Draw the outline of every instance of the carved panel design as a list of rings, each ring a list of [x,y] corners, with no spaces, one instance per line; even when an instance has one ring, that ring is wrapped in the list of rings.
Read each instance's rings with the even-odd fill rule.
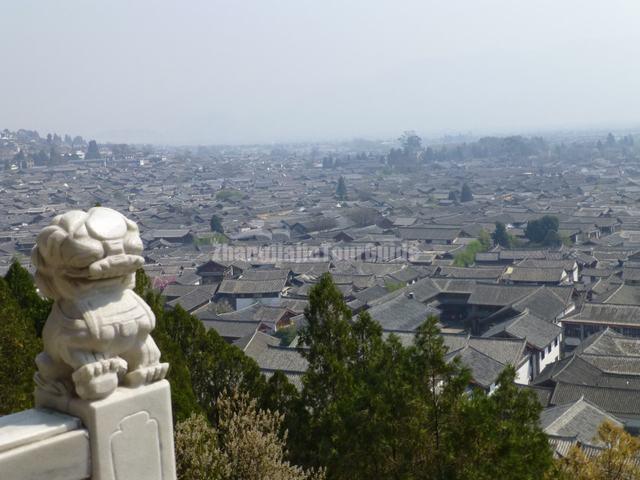
[[[156,420],[150,417],[148,411],[142,411],[125,417],[119,424],[118,429],[110,436],[110,442],[113,472],[116,480],[134,479],[138,480],[163,478],[162,474],[161,449],[158,424]]]

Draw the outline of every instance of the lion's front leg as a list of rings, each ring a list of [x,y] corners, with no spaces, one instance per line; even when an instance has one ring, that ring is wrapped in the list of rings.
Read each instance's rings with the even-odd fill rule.
[[[111,394],[118,387],[118,379],[124,375],[127,370],[127,362],[118,356],[106,354],[101,352],[95,352],[79,349],[73,349],[68,351],[66,361],[73,367],[74,371],[72,377],[77,395],[85,400],[92,400],[104,398]]]
[[[168,363],[160,363],[160,351],[150,335],[146,335],[144,339],[139,340],[133,348],[121,355],[129,364],[129,372],[125,376],[124,381],[127,386],[135,387],[150,383],[165,378],[168,370]]]

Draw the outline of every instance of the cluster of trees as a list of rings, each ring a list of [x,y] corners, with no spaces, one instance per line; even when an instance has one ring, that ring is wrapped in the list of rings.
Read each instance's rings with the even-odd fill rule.
[[[43,143],[45,142],[49,145],[62,146],[60,145],[73,146],[84,146],[86,141],[80,136],[76,136],[72,138],[69,134],[65,134],[61,136],[56,133],[48,133],[45,138],[40,137],[39,133],[34,130],[19,129],[15,134],[18,141],[24,143]],[[2,133],[5,135],[9,135],[11,133],[8,129],[4,129]]]
[[[546,246],[556,247],[562,245],[562,239],[558,231],[559,225],[559,221],[557,217],[549,215],[545,215],[539,219],[529,221],[525,230],[525,237],[534,243]]]
[[[603,150],[605,146],[609,147],[613,147],[617,145],[624,146],[632,147],[635,143],[633,135],[626,135],[617,140],[613,134],[610,131],[607,136],[604,145],[600,139],[597,143],[598,150]]]
[[[324,157],[322,160],[322,168],[325,169],[330,169],[335,168],[335,159],[332,157]]]
[[[631,158],[638,153],[637,145],[632,135],[627,135],[617,138],[611,133],[601,140],[562,143],[551,145],[541,137],[508,136],[504,137],[483,137],[476,141],[468,142],[463,138],[445,140],[439,145],[430,145],[423,149],[421,138],[413,132],[406,132],[400,139],[401,148],[391,149],[387,157],[387,164],[396,170],[411,171],[417,169],[420,164],[438,162],[462,162],[474,159],[494,159],[514,165],[530,165],[537,163],[565,161],[583,163],[590,162],[597,158],[618,159],[622,157]]]
[[[259,408],[256,400],[245,393],[235,391],[230,393],[224,392],[217,401],[219,416],[216,426],[212,426],[203,414],[194,414],[176,426],[175,437],[177,475],[179,479],[198,480],[323,480],[325,477],[323,469],[305,469],[291,464],[287,459],[288,455],[286,443],[287,433],[283,429],[284,416],[277,412]]]
[[[397,149],[392,148],[387,157],[387,165],[392,168],[398,171],[407,172],[415,170],[421,161],[423,156],[422,139],[414,131],[406,131],[398,140],[402,147]]]
[[[63,157],[55,146],[50,146],[48,152],[43,149],[30,153],[25,153],[25,151],[21,149],[10,159],[6,159],[4,163],[4,169],[6,170],[10,169],[12,165],[14,165],[21,169],[25,169],[29,167],[30,162],[37,166],[48,165],[53,165],[61,162],[65,158],[76,158],[75,154],[67,155]]]
[[[306,313],[308,324],[301,334],[302,351],[309,364],[299,397],[294,400],[289,416],[297,420],[290,426],[292,455],[300,464],[326,467],[328,479],[396,478],[437,479],[541,478],[551,463],[551,455],[546,438],[538,426],[539,405],[530,392],[519,389],[513,384],[514,372],[512,368],[504,371],[495,394],[488,396],[481,390],[470,389],[470,374],[457,360],[447,361],[445,348],[434,318],[430,318],[419,328],[414,343],[405,347],[395,335],[384,336],[380,325],[365,312],[354,319],[329,275],[324,275],[310,293],[310,303]],[[295,409],[296,402],[304,408]]]
[[[352,221],[358,227],[363,227],[376,224],[384,219],[377,210],[373,208],[363,207],[355,207],[353,208],[349,208],[344,211],[344,215]]]
[[[88,144],[86,153],[85,154],[85,158],[88,159],[96,159],[100,158],[100,154],[98,146],[96,141],[94,140],[90,140]]]
[[[485,230],[481,230],[477,240],[471,241],[463,251],[455,255],[454,260],[454,266],[467,267],[473,265],[475,261],[475,257],[477,253],[485,252],[489,250],[492,245],[490,236]]]
[[[234,189],[224,188],[216,192],[215,199],[222,202],[228,201],[231,202],[237,202],[245,196],[241,191]]]
[[[511,248],[517,245],[517,241],[514,236],[508,233],[505,224],[501,222],[495,222],[495,229],[491,236],[494,244],[506,248]]]
[[[577,450],[569,460],[554,463],[548,441],[538,424],[541,407],[532,392],[515,386],[513,368],[509,367],[499,376],[498,387],[491,396],[473,386],[469,371],[456,359],[449,359],[434,317],[426,320],[409,346],[394,335],[384,335],[379,324],[364,312],[354,319],[340,292],[326,273],[311,290],[306,315],[308,324],[300,333],[299,346],[309,366],[299,391],[278,371],[267,382],[256,363],[180,307],[165,311],[163,298],[150,287],[149,280],[141,269],[137,275],[135,288],[156,314],[157,326],[153,335],[170,367],[169,375],[176,429],[177,464],[181,479],[263,479],[294,480],[396,478],[429,479],[490,479],[597,478],[634,478],[598,476],[617,458],[628,461],[639,450],[617,431],[604,438],[612,445],[597,459],[582,458]],[[16,261],[0,284],[0,414],[31,407],[35,356],[41,347],[40,333],[52,303],[39,298],[29,275]]]
[[[408,146],[420,152],[418,156],[421,161],[426,163],[451,161],[460,162],[467,160],[492,158],[510,161],[516,163],[528,162],[530,157],[545,155],[549,148],[545,141],[539,137],[528,138],[520,136],[498,137],[485,137],[473,142],[459,142],[435,146],[428,146],[423,150],[420,137],[408,131],[401,139],[403,148],[399,150],[392,149],[389,155],[389,164],[398,163],[403,160],[402,155],[414,161],[415,156],[406,154]]]
[[[85,141],[81,136],[77,136],[73,138],[70,135],[66,134],[62,137],[56,133],[52,134],[48,133],[46,137],[46,143],[49,145],[58,146],[81,147],[85,145]]]
[[[464,183],[461,188],[460,192],[454,191],[453,190],[449,192],[449,200],[456,202],[460,201],[461,202],[466,202],[473,201],[474,197],[470,187],[469,187],[467,183]]]
[[[475,261],[475,257],[477,253],[486,252],[493,246],[500,246],[506,248],[511,248],[519,246],[518,240],[512,235],[508,233],[505,224],[501,222],[496,222],[494,231],[490,236],[485,230],[481,230],[477,240],[471,241],[463,251],[455,255],[454,260],[454,265],[457,266],[467,267],[473,265]]]
[[[17,154],[11,159],[5,161],[4,169],[9,169],[13,164],[19,168],[26,168],[32,160],[34,165],[44,165],[55,164],[65,159],[76,158],[75,153],[63,155],[59,153],[61,147],[74,148],[83,148],[86,144],[85,140],[80,136],[71,137],[70,135],[66,134],[62,136],[56,133],[49,133],[43,138],[35,131],[20,129],[15,133],[15,137],[22,145]],[[4,129],[2,133],[7,136],[12,133],[7,129]]]

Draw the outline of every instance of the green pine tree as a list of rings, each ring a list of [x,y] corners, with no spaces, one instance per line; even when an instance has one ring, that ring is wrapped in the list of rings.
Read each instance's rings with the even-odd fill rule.
[[[15,258],[5,276],[5,280],[20,308],[24,310],[28,318],[32,321],[38,336],[41,336],[42,330],[49,314],[53,301],[44,299],[38,294],[32,276]]]
[[[22,309],[7,281],[0,277],[0,415],[4,415],[33,407],[33,376],[35,372],[35,358],[42,348],[41,342],[37,336],[33,321],[26,311]]]
[[[212,232],[216,232],[222,234],[224,233],[224,230],[220,217],[214,214],[211,218],[210,223],[210,227]]]
[[[504,224],[500,222],[495,222],[495,230],[492,235],[492,239],[495,244],[509,249],[512,245],[512,238],[508,233]]]
[[[347,189],[345,181],[343,176],[340,176],[338,180],[337,186],[336,189],[336,197],[340,200],[346,200],[347,198]]]
[[[395,335],[384,337],[381,327],[365,312],[354,319],[329,274],[325,274],[309,293],[309,306],[305,313],[308,323],[301,333],[302,353],[310,364],[303,378],[302,402],[305,407],[288,415],[299,415],[301,420],[290,423],[299,429],[291,446],[295,461],[308,466],[327,466],[327,478],[340,480],[382,478],[436,479],[542,478],[543,473],[551,464],[551,455],[546,438],[537,424],[540,409],[532,395],[517,388],[513,382],[513,370],[507,370],[500,378],[500,386],[493,395],[471,388],[470,374],[457,359],[449,358],[435,317],[428,318],[418,329],[412,346],[404,347]],[[526,459],[522,466],[515,465],[517,458]]]
[[[474,198],[471,190],[467,183],[463,183],[460,194],[460,201],[463,202],[468,202],[473,200]]]

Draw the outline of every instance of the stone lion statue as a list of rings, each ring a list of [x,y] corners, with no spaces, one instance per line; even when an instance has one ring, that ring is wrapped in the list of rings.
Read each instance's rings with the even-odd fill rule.
[[[120,383],[133,387],[164,379],[168,369],[168,363],[160,363],[160,352],[150,334],[155,326],[155,316],[149,307],[132,289],[135,284],[135,271],[145,263],[140,255],[143,248],[137,225],[116,211],[108,208],[98,207],[86,211],[74,210],[54,218],[51,224],[40,232],[32,252],[32,262],[36,268],[35,281],[41,293],[55,301],[43,331],[44,350],[36,358],[37,367],[36,382],[39,388],[59,395],[76,395],[87,400],[104,398],[111,394]]]

